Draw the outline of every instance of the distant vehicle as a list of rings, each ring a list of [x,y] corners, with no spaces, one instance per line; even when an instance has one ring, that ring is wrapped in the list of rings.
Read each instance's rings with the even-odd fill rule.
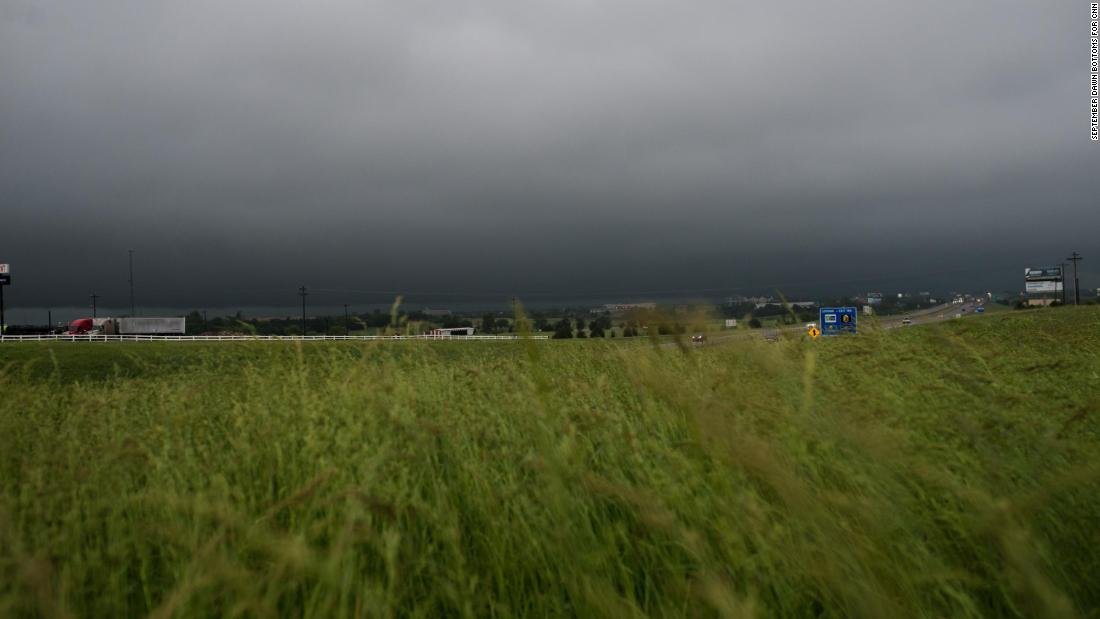
[[[817,326],[816,322],[810,322],[805,325],[806,330],[807,329],[816,328]]]
[[[64,331],[64,335],[97,335],[101,334],[112,335],[120,334],[131,335],[153,335],[184,334],[186,330],[186,319],[182,317],[124,317],[122,318],[81,318],[70,322]]]
[[[986,311],[985,310],[984,306],[978,306],[975,310],[976,313],[983,313]]]
[[[429,331],[429,335],[446,336],[461,336],[474,335],[475,331],[475,327],[458,327],[456,328],[436,328]]]
[[[125,317],[121,318],[110,319],[104,323],[104,333],[146,335],[181,335],[186,333],[186,319],[182,317]]]
[[[71,321],[62,333],[66,335],[76,335],[97,334],[101,332],[101,323],[97,326],[93,318],[82,318]]]
[[[691,339],[693,343],[703,343],[707,340],[705,334],[694,334]]]
[[[909,318],[904,318],[901,323],[902,325],[907,326],[911,325],[913,321]]]

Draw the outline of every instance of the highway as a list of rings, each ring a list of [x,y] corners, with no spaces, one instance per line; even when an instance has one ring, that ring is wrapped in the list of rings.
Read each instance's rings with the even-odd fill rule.
[[[908,318],[913,326],[954,319],[958,313],[963,317],[972,316],[978,304],[974,302],[968,302],[961,304],[945,303],[930,308],[897,315],[865,317],[861,316],[860,320],[866,329],[868,321],[873,325],[871,329],[892,329],[904,326],[903,321]],[[740,329],[730,332],[720,332],[714,335],[708,334],[708,340],[701,344],[696,343],[695,346],[711,346],[733,341],[760,338],[769,341],[776,341],[781,334],[806,333],[805,323],[777,328],[768,328],[749,330]],[[662,347],[677,347],[677,342],[665,342]]]

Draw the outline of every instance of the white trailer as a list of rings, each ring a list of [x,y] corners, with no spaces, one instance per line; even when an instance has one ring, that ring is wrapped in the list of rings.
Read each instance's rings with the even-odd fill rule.
[[[459,327],[455,328],[440,328],[432,329],[429,333],[429,335],[451,336],[459,336],[474,335],[476,331],[474,327]]]
[[[110,319],[103,324],[104,333],[115,334],[156,335],[160,334],[169,335],[182,335],[186,333],[186,319],[182,317],[125,317]]]

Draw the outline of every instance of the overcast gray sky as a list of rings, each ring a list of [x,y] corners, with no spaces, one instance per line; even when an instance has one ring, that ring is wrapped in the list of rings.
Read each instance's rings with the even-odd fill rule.
[[[782,285],[797,292],[967,285],[1020,288],[1022,267],[1055,261],[1074,249],[1086,254],[1085,268],[1100,260],[1099,146],[1088,139],[1088,8],[1086,2],[785,2],[636,0],[466,1],[97,1],[1,0],[0,22],[0,261],[13,264],[9,305],[80,304],[92,289],[116,299],[126,291],[126,249],[135,250],[140,298],[149,304],[294,303],[297,285],[331,289],[526,295],[641,294],[662,290],[733,292]]]

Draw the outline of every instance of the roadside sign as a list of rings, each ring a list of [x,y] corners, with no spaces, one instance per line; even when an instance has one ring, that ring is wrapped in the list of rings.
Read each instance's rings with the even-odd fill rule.
[[[10,265],[5,263],[0,263],[0,274],[10,274]]]
[[[10,285],[11,281],[11,275],[4,273],[6,274],[0,274],[0,285]]]
[[[854,334],[857,332],[857,311],[855,307],[838,307],[834,308],[826,307],[822,307],[819,311],[819,322],[822,335],[829,335]]]
[[[811,338],[816,339],[821,335],[821,331],[815,326],[808,329],[807,333]]]

